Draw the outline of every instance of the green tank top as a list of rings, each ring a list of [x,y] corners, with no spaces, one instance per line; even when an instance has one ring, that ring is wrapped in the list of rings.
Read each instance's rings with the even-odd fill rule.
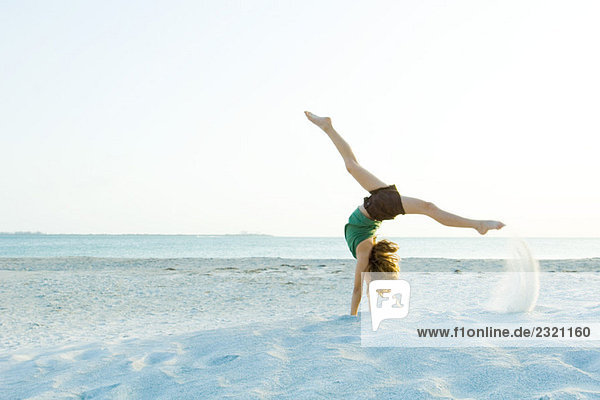
[[[373,220],[370,219],[363,214],[358,207],[350,216],[348,222],[345,226],[345,238],[352,254],[356,259],[356,249],[359,243],[366,239],[373,237],[376,231],[381,225],[381,221]]]

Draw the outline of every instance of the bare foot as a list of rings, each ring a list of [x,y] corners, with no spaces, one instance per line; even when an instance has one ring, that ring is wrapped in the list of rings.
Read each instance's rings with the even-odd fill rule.
[[[331,119],[328,117],[320,117],[307,111],[304,112],[308,119],[316,125],[323,130],[324,130],[332,128]]]
[[[505,225],[505,224],[499,221],[487,220],[481,220],[475,228],[481,235],[485,235],[486,234],[488,230],[495,229],[502,229]]]

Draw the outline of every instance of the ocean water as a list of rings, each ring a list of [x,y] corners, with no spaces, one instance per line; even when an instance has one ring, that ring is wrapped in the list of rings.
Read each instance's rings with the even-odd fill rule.
[[[77,256],[133,258],[225,258],[276,257],[298,259],[353,259],[342,237],[280,237],[261,235],[223,235],[219,236],[201,235],[55,235],[33,234],[0,234],[0,257],[64,257]],[[403,258],[495,259],[505,258],[510,254],[509,239],[489,236],[466,238],[387,238],[400,244],[399,254]],[[600,238],[526,238],[525,240],[536,259],[579,259],[600,257]]]

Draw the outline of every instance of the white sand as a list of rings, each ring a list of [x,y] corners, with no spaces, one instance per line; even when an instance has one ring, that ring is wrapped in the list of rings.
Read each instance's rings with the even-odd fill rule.
[[[361,320],[348,315],[351,281],[351,261],[262,259],[230,260],[162,260],[48,259],[44,261],[0,260],[0,399],[122,398],[127,399],[167,398],[242,398],[325,399],[338,398],[433,399],[600,399],[600,349],[594,348],[375,348],[361,347]],[[544,291],[543,280],[536,310],[551,320],[553,315],[567,316],[577,311],[583,319],[600,316],[600,303],[587,301],[595,293],[573,288],[571,303],[552,304],[552,296]],[[502,261],[427,260],[404,260],[405,270],[501,270]],[[598,260],[554,261],[541,264],[542,270],[598,269]],[[454,282],[429,288],[442,295],[466,278],[457,272]]]
[[[599,398],[600,394],[600,352],[596,349],[489,349],[469,348],[456,350],[440,349],[363,348],[359,344],[359,323],[355,318],[343,316],[328,319],[306,318],[290,321],[277,327],[259,325],[205,331],[192,334],[168,336],[156,339],[136,339],[75,345],[27,352],[17,351],[0,358],[0,397],[4,399],[17,398],[51,399],[62,398],[126,398],[131,399],[166,398],[368,398],[376,395],[380,398],[417,399],[437,398],[474,399],[577,398]]]

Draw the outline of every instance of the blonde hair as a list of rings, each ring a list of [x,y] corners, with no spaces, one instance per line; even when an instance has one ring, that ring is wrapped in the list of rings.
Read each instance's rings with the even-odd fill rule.
[[[381,240],[374,244],[369,257],[368,272],[399,272],[399,258],[396,253],[400,247],[396,243],[386,240]]]

